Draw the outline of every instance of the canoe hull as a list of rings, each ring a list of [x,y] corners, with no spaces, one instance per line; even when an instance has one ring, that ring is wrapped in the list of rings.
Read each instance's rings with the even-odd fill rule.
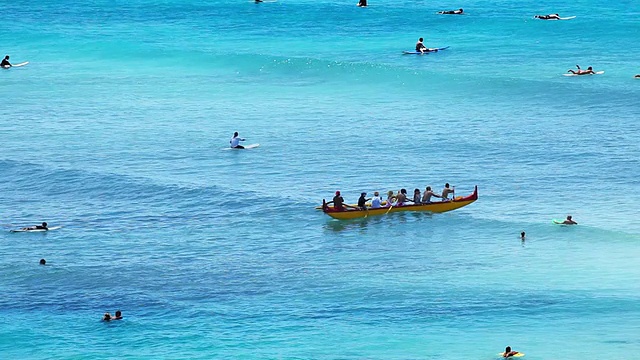
[[[474,202],[478,199],[478,191],[476,185],[474,192],[470,195],[463,197],[458,197],[451,201],[435,202],[427,204],[414,205],[396,206],[390,208],[386,207],[376,209],[335,211],[332,207],[324,206],[323,212],[333,218],[341,220],[345,220],[363,218],[373,216],[386,215],[390,213],[403,212],[419,212],[442,213],[458,209],[466,206]]]

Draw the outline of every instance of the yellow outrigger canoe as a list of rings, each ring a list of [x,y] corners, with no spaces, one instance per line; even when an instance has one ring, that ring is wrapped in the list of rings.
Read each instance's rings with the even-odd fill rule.
[[[409,205],[385,207],[373,209],[369,208],[367,210],[353,209],[348,209],[340,210],[336,209],[332,206],[327,205],[326,200],[323,199],[323,204],[322,209],[324,213],[336,219],[343,220],[362,218],[373,216],[384,215],[396,212],[405,212],[410,211],[419,212],[442,213],[458,209],[468,205],[474,202],[478,199],[478,188],[475,186],[474,192],[468,196],[462,197],[457,197],[449,201],[435,202],[424,204]]]

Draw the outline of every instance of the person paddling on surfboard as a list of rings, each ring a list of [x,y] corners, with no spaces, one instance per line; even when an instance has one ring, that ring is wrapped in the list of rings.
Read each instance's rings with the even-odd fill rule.
[[[8,55],[6,55],[4,59],[0,62],[0,66],[4,68],[10,68],[12,65],[9,61],[10,56]]]
[[[503,353],[502,354],[503,357],[506,358],[513,356],[519,353],[520,352],[514,351],[513,352],[510,346],[508,346],[505,348],[505,352]]]
[[[587,70],[582,70],[578,64],[576,66],[578,70],[576,71],[572,69],[569,69],[568,72],[572,74],[578,75],[582,75],[595,74],[595,72],[591,66],[588,67]]]
[[[41,225],[37,225],[35,226],[22,228],[22,230],[28,231],[31,230],[48,230],[48,224],[45,222],[44,221]]]
[[[439,11],[438,14],[463,14],[463,9],[461,8],[457,10]]]
[[[573,220],[571,215],[568,215],[566,219],[562,222],[559,224],[568,225],[577,225],[578,223]]]
[[[239,133],[238,132],[234,132],[234,134],[231,140],[230,141],[230,147],[232,148],[239,149],[243,149],[245,148],[241,145],[239,145],[240,140],[241,141],[245,141],[245,139],[239,137]]]
[[[557,14],[541,15],[535,15],[534,18],[536,18],[544,20],[548,20],[553,19],[559,20],[560,18],[559,14],[555,13]]]

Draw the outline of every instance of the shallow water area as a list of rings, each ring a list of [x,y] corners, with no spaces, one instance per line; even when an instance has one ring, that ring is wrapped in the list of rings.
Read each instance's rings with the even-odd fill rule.
[[[12,62],[30,61],[27,66],[0,71],[4,103],[0,107],[0,218],[0,345],[1,358],[112,358],[455,359],[493,359],[508,345],[527,354],[525,359],[550,359],[562,351],[564,359],[604,359],[612,353],[637,354],[640,323],[638,271],[640,227],[635,215],[640,197],[638,177],[640,81],[634,79],[640,51],[632,46],[639,32],[640,6],[634,2],[579,1],[571,4],[472,1],[464,4],[419,1],[371,2],[364,10],[344,1],[279,0],[275,2],[158,0],[35,3],[19,0],[5,6],[0,35]],[[348,202],[356,202],[358,193],[443,186],[446,181],[456,186],[456,195],[469,195],[478,184],[480,199],[466,208],[443,214],[399,213],[353,221],[335,221],[313,208],[340,189]],[[224,151],[234,130],[261,147],[245,151]],[[451,48],[427,55],[402,55],[420,36],[428,46]],[[576,64],[606,71],[603,75],[574,78],[561,76]],[[64,227],[47,233],[9,233],[13,229],[43,222]],[[557,12],[574,20],[551,22],[533,19],[533,15]],[[123,310],[124,321],[99,322],[103,313]],[[463,6],[467,16],[435,15],[436,11]],[[579,226],[558,226],[550,221],[572,214]]]

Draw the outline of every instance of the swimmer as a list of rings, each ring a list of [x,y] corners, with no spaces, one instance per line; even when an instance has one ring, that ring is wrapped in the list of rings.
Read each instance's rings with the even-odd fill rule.
[[[46,265],[46,260],[44,259],[40,259],[39,264],[42,265]]]
[[[522,231],[520,235],[522,241],[526,241],[525,240],[526,235],[524,231]]]
[[[513,352],[510,346],[507,346],[504,353],[502,353],[502,356],[505,358],[507,358],[515,355],[519,353],[520,352],[514,351]]]
[[[638,74],[633,77],[635,78],[640,78],[640,74]]]
[[[0,67],[6,68],[10,68],[12,65],[9,61],[10,56],[8,55],[6,55],[2,61],[0,63]]]
[[[569,225],[577,225],[578,223],[573,220],[571,215],[566,216],[568,217],[560,224]]]
[[[234,134],[231,140],[230,141],[230,146],[231,148],[240,149],[244,149],[244,147],[240,145],[239,144],[240,141],[245,141],[245,139],[239,137],[239,133],[238,132],[234,132]]]
[[[356,5],[359,7],[367,7],[367,0],[359,0],[358,4]]]
[[[587,70],[582,70],[579,65],[576,65],[577,69],[578,69],[577,71],[570,69],[567,71],[569,72],[576,75],[582,75],[595,74],[595,72],[591,66],[588,67]]]
[[[111,314],[107,312],[103,315],[102,321],[111,321],[112,319]]]
[[[122,317],[122,312],[119,310],[118,309],[115,313],[115,318],[114,316],[113,320],[120,320],[124,317]]]
[[[461,8],[457,10],[441,11],[440,11],[436,14],[463,14],[463,9]]]

